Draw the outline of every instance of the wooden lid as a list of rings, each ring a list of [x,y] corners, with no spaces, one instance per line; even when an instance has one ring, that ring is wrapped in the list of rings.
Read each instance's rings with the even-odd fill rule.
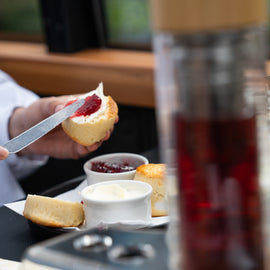
[[[212,31],[224,29],[232,29],[259,24],[266,22],[266,13],[267,9],[265,0],[151,0],[152,10],[152,19],[154,30],[186,33]]]

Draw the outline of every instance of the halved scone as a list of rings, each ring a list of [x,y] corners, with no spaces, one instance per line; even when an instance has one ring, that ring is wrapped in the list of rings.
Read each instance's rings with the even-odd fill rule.
[[[73,115],[61,123],[64,130],[72,139],[78,143],[86,146],[90,146],[104,138],[106,134],[109,130],[113,128],[115,122],[118,114],[118,107],[116,103],[111,96],[104,96],[103,91],[103,85],[104,84],[100,83],[97,89],[90,92],[78,98],[83,98],[86,100],[84,105]]]

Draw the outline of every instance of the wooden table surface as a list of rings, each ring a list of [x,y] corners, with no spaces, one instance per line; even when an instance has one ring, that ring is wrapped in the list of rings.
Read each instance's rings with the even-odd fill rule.
[[[89,49],[69,54],[48,52],[45,44],[39,43],[29,43],[0,41],[0,68],[13,76],[18,83],[27,88],[32,90],[40,95],[56,95],[71,94],[87,92],[96,88],[99,82],[103,81],[104,87],[104,91],[106,95],[111,95],[119,104],[149,107],[155,107],[153,70],[154,64],[153,54],[149,52],[121,50],[107,49]]]

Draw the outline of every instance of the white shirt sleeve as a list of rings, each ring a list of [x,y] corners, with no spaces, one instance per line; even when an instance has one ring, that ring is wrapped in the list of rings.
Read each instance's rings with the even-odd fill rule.
[[[12,78],[2,71],[0,69],[0,129],[0,145],[4,144],[5,142],[9,140],[8,125],[9,118],[13,111],[17,107],[26,107],[28,106],[39,98],[36,94],[22,87],[15,82]],[[36,155],[26,156],[20,157],[15,154],[11,154],[5,161],[6,161],[12,172],[17,179],[23,178],[35,170],[39,167],[47,162],[48,158],[47,156],[42,156]]]

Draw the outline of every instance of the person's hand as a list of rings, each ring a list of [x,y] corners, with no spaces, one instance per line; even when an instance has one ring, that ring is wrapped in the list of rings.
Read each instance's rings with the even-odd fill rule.
[[[82,146],[74,141],[65,133],[60,125],[41,138],[18,153],[20,155],[36,154],[47,155],[56,158],[70,158],[77,159],[86,155],[91,152],[96,150],[102,143],[104,141],[108,140],[113,130],[110,130],[102,140],[90,146]],[[54,113],[64,107],[64,106],[68,100],[68,96],[57,97],[41,98],[28,107],[26,108],[21,107],[14,110],[9,122],[9,131],[11,139],[23,132]],[[6,157],[8,152],[0,148],[0,159]]]

